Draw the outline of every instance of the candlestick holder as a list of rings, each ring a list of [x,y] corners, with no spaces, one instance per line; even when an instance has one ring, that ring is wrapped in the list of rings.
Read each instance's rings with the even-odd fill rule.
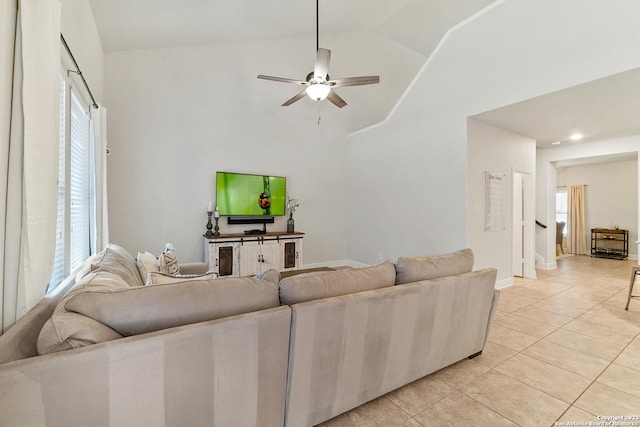
[[[212,231],[213,225],[211,219],[212,221],[212,213],[213,212],[209,211],[207,213],[208,217],[208,221],[206,226],[207,230],[205,234],[205,237],[210,238],[214,236],[215,235]],[[216,219],[216,233],[217,231],[217,217]]]
[[[214,229],[213,236],[217,236],[216,237],[220,236],[218,223],[219,219],[217,216],[213,219],[215,220],[215,224]]]

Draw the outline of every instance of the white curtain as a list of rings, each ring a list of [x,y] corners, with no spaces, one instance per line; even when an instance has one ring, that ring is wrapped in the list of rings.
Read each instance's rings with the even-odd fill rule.
[[[95,177],[94,183],[95,187],[95,198],[94,202],[95,210],[95,217],[94,232],[91,247],[92,254],[104,248],[109,242],[108,217],[107,190],[107,148],[106,121],[107,113],[106,108],[100,105],[97,110],[91,109],[92,125],[92,133],[94,153]]]
[[[568,245],[568,252],[578,255],[588,254],[586,240],[586,222],[585,199],[585,185],[568,185],[567,190],[568,216],[568,231],[567,235]]]
[[[57,200],[59,88],[60,50],[60,0],[0,0],[0,90],[2,106],[0,117],[0,218],[1,241],[0,246],[0,288],[2,292],[0,326],[4,332],[43,298],[51,273],[55,242],[55,229]]]

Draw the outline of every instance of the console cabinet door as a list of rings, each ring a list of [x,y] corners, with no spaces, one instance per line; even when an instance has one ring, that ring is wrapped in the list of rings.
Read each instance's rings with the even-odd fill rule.
[[[246,241],[241,243],[240,248],[240,276],[245,276],[259,274],[261,266],[260,260],[261,258],[261,245],[259,241]]]
[[[260,272],[264,272],[270,269],[281,270],[280,261],[280,246],[277,241],[273,240],[274,241],[263,241],[261,248],[260,268]]]
[[[239,256],[238,245],[235,243],[218,242],[216,243],[205,240],[205,253],[208,254],[207,259],[207,266],[208,270],[217,273],[219,277],[232,276],[239,276]]]
[[[284,239],[280,241],[280,255],[281,259],[280,262],[281,270],[296,270],[300,268],[302,255],[302,239]]]

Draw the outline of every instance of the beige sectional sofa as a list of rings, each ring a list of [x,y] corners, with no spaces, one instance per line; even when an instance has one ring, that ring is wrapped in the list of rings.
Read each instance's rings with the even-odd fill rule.
[[[366,268],[304,274],[279,280],[279,273],[273,270],[260,277],[195,280],[143,287],[133,256],[113,244],[90,262],[73,289],[61,298],[47,298],[0,338],[0,425],[7,426],[313,426],[412,381],[482,351],[499,292],[494,290],[496,270],[488,269],[472,272],[473,255],[469,249],[441,256],[405,258]]]

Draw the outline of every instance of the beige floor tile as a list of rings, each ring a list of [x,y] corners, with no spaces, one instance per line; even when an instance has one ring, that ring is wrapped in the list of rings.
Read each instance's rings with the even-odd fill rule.
[[[463,387],[460,391],[521,426],[527,427],[550,426],[570,405],[531,387],[506,375],[492,371]]]
[[[614,287],[619,289],[628,288],[629,284],[629,280],[620,278],[610,277],[601,277],[595,278],[584,282],[585,286],[597,288],[610,287]]]
[[[519,354],[495,368],[495,370],[509,376],[550,395],[571,404],[593,381],[574,373],[523,354]]]
[[[509,291],[514,288],[508,288],[500,293],[500,301],[508,302],[508,303],[516,305],[520,307],[524,307],[537,302],[540,299],[526,297],[516,293]]]
[[[571,321],[578,315],[583,314],[580,312],[574,315],[563,315],[544,309],[537,305],[525,307],[514,312],[513,314],[520,316],[543,323],[559,327]]]
[[[557,421],[568,423],[587,423],[587,426],[589,422],[594,423],[599,421],[596,416],[574,406],[571,406]]]
[[[557,329],[559,327],[534,320],[512,313],[494,321],[494,325],[498,325],[524,333],[537,338],[542,338]]]
[[[570,348],[611,362],[620,352],[625,346],[625,342],[614,343],[582,334],[567,330],[563,327],[555,331],[551,334],[544,338],[544,341],[552,342]]]
[[[505,300],[501,296],[496,307],[497,312],[508,313],[506,314],[511,313],[523,307],[523,305],[515,303],[512,303]]]
[[[595,381],[573,405],[579,408],[590,413],[601,415],[638,415],[640,408],[640,399],[631,395]]]
[[[612,311],[605,306],[600,305],[582,314],[578,319],[604,326],[616,331],[621,335],[633,337],[640,331],[640,317],[632,313],[631,314],[621,308],[617,309],[617,311]]]
[[[598,382],[632,395],[640,399],[640,371],[632,368],[631,368],[614,363],[607,368],[597,380]]]
[[[507,328],[501,326],[494,323],[491,327],[489,335],[489,340],[493,342],[516,351],[520,351],[539,340],[538,338]]]
[[[496,366],[505,361],[516,354],[517,352],[508,348],[490,341],[488,341],[485,346],[481,355],[474,358],[472,361],[480,364],[487,367],[492,368]]]
[[[538,300],[547,298],[560,292],[559,290],[546,288],[543,283],[537,283],[534,285],[528,285],[517,287],[512,288],[512,293],[526,297],[533,298]],[[571,287],[570,285],[561,285],[565,287],[562,289],[567,289]]]
[[[543,302],[537,303],[540,305],[545,305],[551,308],[555,308],[560,311],[552,310],[556,313],[566,315],[571,311],[572,313],[578,310],[580,314],[594,307],[598,304],[597,302],[581,300],[569,297],[561,293],[545,299]],[[573,314],[569,315],[573,317]]]
[[[486,373],[490,368],[475,362],[472,360],[466,359],[461,361],[440,370],[430,375],[455,389],[458,389]]]
[[[383,427],[398,426],[410,418],[406,413],[387,398],[383,396],[318,425],[322,427]]]
[[[401,426],[398,427],[424,427],[419,422],[412,418],[399,425]]]
[[[638,370],[640,370],[640,336],[633,340],[615,360],[615,363]]]
[[[608,290],[598,290],[591,288],[587,287],[575,286],[557,295],[564,297],[589,302],[600,303],[612,296],[619,291],[618,289]]]
[[[548,341],[546,339],[531,346],[522,352],[524,354],[589,379],[594,380],[609,365],[609,361]]]
[[[584,319],[594,323],[611,324],[625,328],[631,329],[635,329],[636,333],[640,331],[640,314],[631,312],[623,309],[626,302],[626,298],[622,304],[611,304],[609,300],[593,308],[582,315]]]
[[[485,427],[507,427],[516,426],[516,424],[474,400],[460,393],[456,392],[441,401],[429,409],[419,414],[415,417],[424,427],[444,427],[449,426],[454,427],[464,426]]]
[[[614,345],[626,345],[633,339],[636,334],[628,331],[623,331],[615,327],[593,323],[579,318],[568,323],[561,328],[563,329],[602,340]]]
[[[428,376],[413,382],[405,386],[386,395],[388,399],[399,407],[412,417],[425,409],[429,408],[442,399],[455,391],[454,389],[436,378],[432,375]]]

